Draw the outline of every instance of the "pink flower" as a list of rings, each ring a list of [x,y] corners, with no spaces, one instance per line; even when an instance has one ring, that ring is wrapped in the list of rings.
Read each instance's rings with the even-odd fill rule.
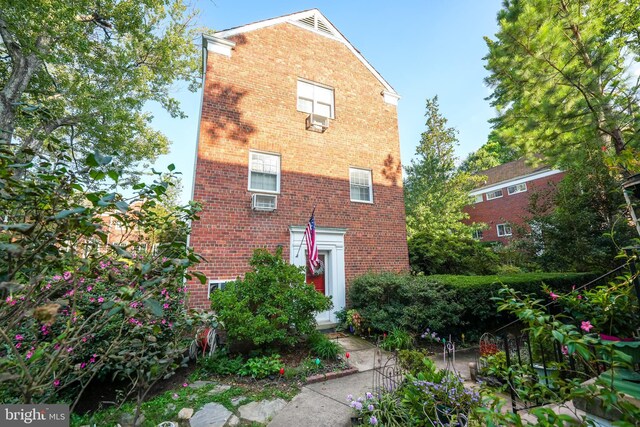
[[[87,337],[82,337],[81,341],[86,343],[87,341]]]
[[[89,299],[90,302],[95,302],[95,298],[91,297]]]
[[[61,345],[60,347],[60,344],[56,343],[55,345],[54,343],[54,350],[56,350],[56,351],[60,349]]]
[[[162,319],[161,322],[163,325],[166,324],[166,320],[164,319]]]
[[[577,299],[582,300],[583,298],[583,296],[582,295],[578,295],[577,298]]]
[[[169,308],[169,304],[168,303],[164,303],[163,306],[164,309],[168,309]]]
[[[55,387],[58,387],[60,385],[60,381],[59,379],[55,379],[53,383],[54,388]]]
[[[33,347],[28,351],[27,350],[26,356],[27,361],[29,359],[33,356],[33,352],[34,348]]]
[[[89,286],[86,288],[87,292],[91,292],[93,288],[91,287],[93,286]]]
[[[549,292],[550,296],[554,301],[557,300],[558,296],[557,294],[556,294],[552,291]]]
[[[18,342],[19,343],[15,344],[15,346],[18,350],[22,345],[22,343]]]
[[[185,381],[182,385],[183,387],[187,387],[188,385],[187,381],[186,383]]]
[[[66,296],[73,296],[75,292],[75,290],[71,289],[73,290],[68,291],[65,295]]]
[[[16,334],[15,336],[15,340],[20,341],[21,341],[25,338],[20,334]]]
[[[45,286],[45,289],[49,290],[51,287],[51,283],[47,283]]]
[[[67,350],[68,354],[69,353],[73,352],[73,347],[68,347]]]
[[[581,329],[585,331],[585,332],[589,332],[594,326],[589,322],[591,321],[582,321],[581,324]]]
[[[83,362],[80,364],[80,368],[83,369],[85,368],[87,364],[85,363],[87,362]]]
[[[68,272],[64,272],[63,275],[64,280],[70,280],[72,276],[71,272],[67,271]]]
[[[178,399],[179,397],[180,396],[176,393],[173,393],[172,397],[174,398],[172,399]]]
[[[568,355],[569,351],[568,353],[568,347],[566,346],[562,346],[562,354],[564,355]]]
[[[104,302],[104,298],[102,297],[98,297],[97,301],[100,303],[103,303]]]

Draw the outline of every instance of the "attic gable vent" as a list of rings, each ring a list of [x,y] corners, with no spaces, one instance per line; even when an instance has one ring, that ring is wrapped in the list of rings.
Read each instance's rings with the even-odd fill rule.
[[[305,18],[303,18],[297,21],[300,23],[311,28],[315,28],[315,16],[313,15]]]
[[[334,37],[337,35],[332,31],[327,23],[323,19],[318,17],[315,13],[311,15],[297,20],[295,22],[309,28],[324,34]]]

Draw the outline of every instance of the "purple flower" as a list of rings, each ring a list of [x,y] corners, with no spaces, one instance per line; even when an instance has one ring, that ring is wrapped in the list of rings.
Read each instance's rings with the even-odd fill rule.
[[[361,411],[363,406],[361,402],[357,401],[355,403],[354,401],[354,406],[356,410],[357,410]]]
[[[377,418],[375,416],[371,416],[371,418],[369,420],[370,424],[373,425],[377,425],[378,423]]]
[[[366,398],[368,399],[372,399],[373,397],[372,393],[368,392],[366,394]]]
[[[375,410],[374,409],[374,405],[373,404],[369,404],[368,406],[368,410],[371,411]]]

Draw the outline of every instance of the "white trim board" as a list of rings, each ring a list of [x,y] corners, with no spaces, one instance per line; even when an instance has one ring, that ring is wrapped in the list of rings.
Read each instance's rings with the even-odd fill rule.
[[[400,97],[390,84],[381,75],[364,57],[340,32],[317,8],[265,20],[216,32],[214,36],[203,34],[204,43],[205,47],[213,52],[221,53],[226,56],[230,56],[232,48],[235,44],[225,39],[232,36],[256,30],[283,23],[288,23],[314,33],[343,43],[363,64],[386,89],[380,93],[382,94],[385,102],[396,105]],[[321,21],[334,34],[329,34],[309,27],[299,22],[302,19],[312,17],[317,21]]]
[[[474,190],[468,194],[473,197],[479,194],[483,194],[504,188],[509,186],[527,182],[565,172],[564,171],[555,169],[535,173],[519,177],[509,180],[502,181],[492,185]],[[481,172],[478,174],[481,175]]]

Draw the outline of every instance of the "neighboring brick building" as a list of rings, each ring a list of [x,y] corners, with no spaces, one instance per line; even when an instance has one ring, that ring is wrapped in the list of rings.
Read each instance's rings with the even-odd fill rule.
[[[477,173],[486,177],[484,185],[473,190],[470,194],[475,200],[475,204],[467,206],[464,210],[471,216],[465,223],[484,223],[488,227],[473,237],[483,241],[496,241],[507,244],[513,234],[513,225],[523,225],[528,216],[529,197],[535,192],[541,192],[548,196],[550,191],[554,191],[555,185],[564,177],[564,172],[544,166],[529,166],[523,158]]]
[[[398,94],[327,19],[318,10],[314,9],[222,31],[204,38],[205,75],[194,184],[193,199],[204,205],[199,221],[194,223],[190,243],[206,259],[199,267],[211,281],[211,288],[242,275],[249,269],[248,261],[254,249],[262,247],[274,251],[280,245],[291,264],[305,265],[305,247],[297,257],[304,230],[314,206],[319,251],[327,263],[324,277],[314,280],[317,287],[333,298],[334,310],[318,316],[318,322],[335,323],[334,311],[344,308],[348,284],[355,277],[370,271],[408,271],[408,263],[397,116]],[[191,306],[207,307],[208,287],[191,284]]]

